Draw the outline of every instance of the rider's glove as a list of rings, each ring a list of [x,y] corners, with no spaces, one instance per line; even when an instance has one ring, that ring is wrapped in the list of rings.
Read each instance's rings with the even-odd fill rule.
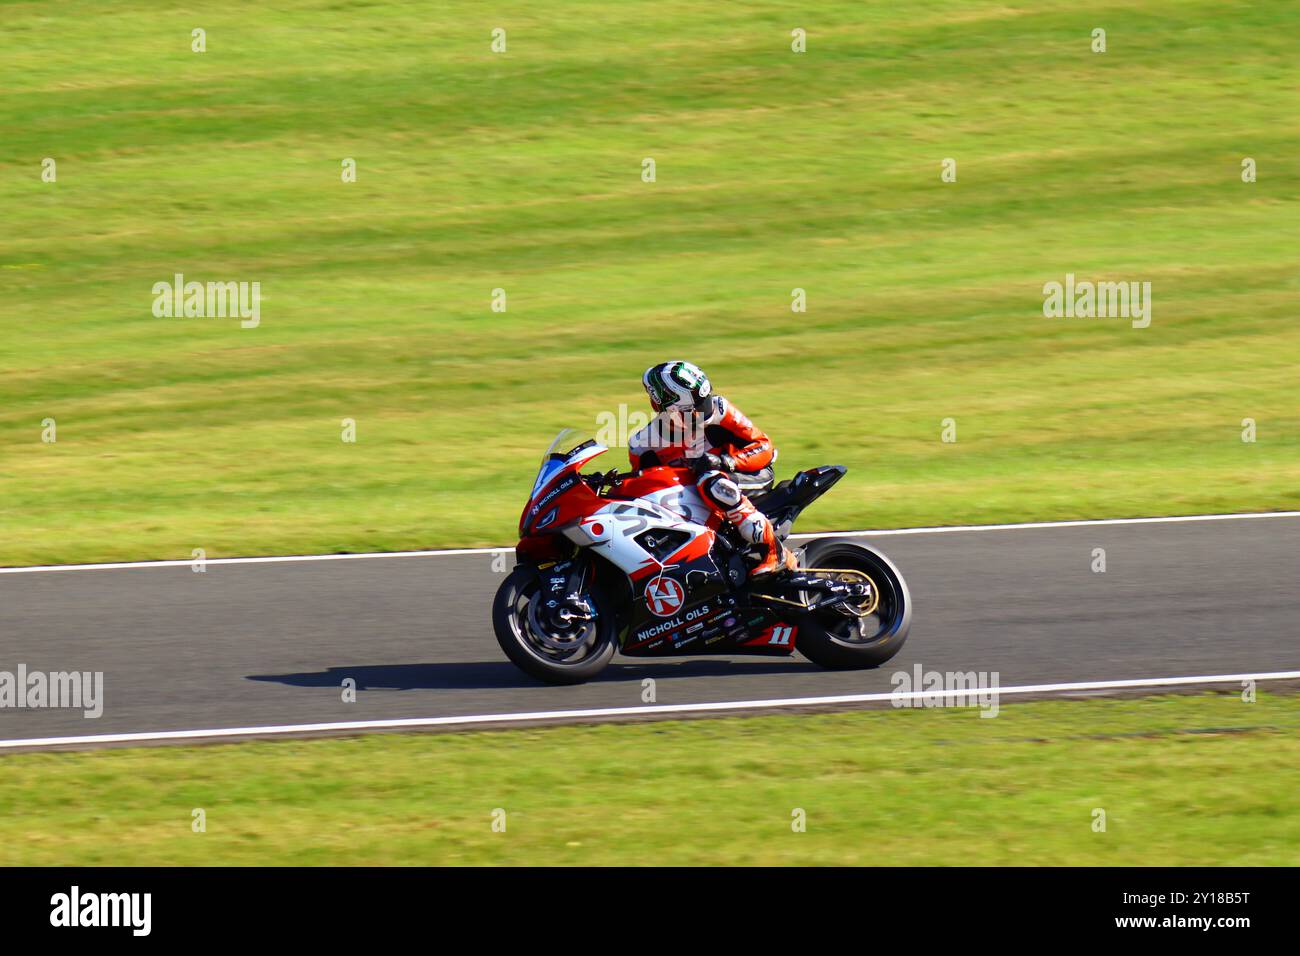
[[[721,471],[731,473],[734,469],[734,460],[728,455],[721,455],[709,452],[694,460],[693,464],[697,473],[703,473],[711,471]]]

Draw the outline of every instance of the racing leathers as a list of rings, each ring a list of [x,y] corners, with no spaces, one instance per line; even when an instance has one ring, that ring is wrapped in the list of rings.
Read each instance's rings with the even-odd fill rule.
[[[770,488],[777,453],[769,437],[757,427],[737,408],[721,396],[714,395],[705,412],[683,412],[672,408],[662,411],[629,439],[629,457],[634,468],[668,465],[690,466],[699,474],[696,487],[704,501],[736,529],[747,542],[766,549],[761,561],[750,573],[755,576],[795,566],[795,556],[781,544],[769,519],[753,505],[745,492]]]

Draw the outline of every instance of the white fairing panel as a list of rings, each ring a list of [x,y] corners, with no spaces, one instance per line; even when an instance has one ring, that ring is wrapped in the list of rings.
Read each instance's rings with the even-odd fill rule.
[[[576,545],[588,547],[603,555],[629,575],[636,571],[660,562],[642,547],[634,538],[645,531],[655,529],[670,529],[688,532],[694,537],[707,532],[706,522],[711,512],[694,487],[674,486],[639,498],[626,501],[613,501],[565,532]]]
[[[637,500],[653,504],[679,516],[688,522],[700,525],[706,524],[713,512],[694,486],[686,485],[669,487],[644,496]]]

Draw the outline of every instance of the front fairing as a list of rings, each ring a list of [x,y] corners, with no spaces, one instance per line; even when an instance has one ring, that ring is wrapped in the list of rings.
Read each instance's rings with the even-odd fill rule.
[[[581,479],[579,472],[585,464],[607,451],[607,447],[571,429],[564,429],[553,440],[544,454],[531,492],[520,519],[520,537],[538,533],[550,533],[559,530],[575,517],[583,517],[591,506],[600,504],[601,500]]]

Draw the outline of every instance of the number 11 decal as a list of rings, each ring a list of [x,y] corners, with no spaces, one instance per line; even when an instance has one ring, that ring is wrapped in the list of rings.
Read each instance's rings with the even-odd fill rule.
[[[786,625],[782,625],[773,627],[768,645],[789,646],[794,633],[794,627]]]

